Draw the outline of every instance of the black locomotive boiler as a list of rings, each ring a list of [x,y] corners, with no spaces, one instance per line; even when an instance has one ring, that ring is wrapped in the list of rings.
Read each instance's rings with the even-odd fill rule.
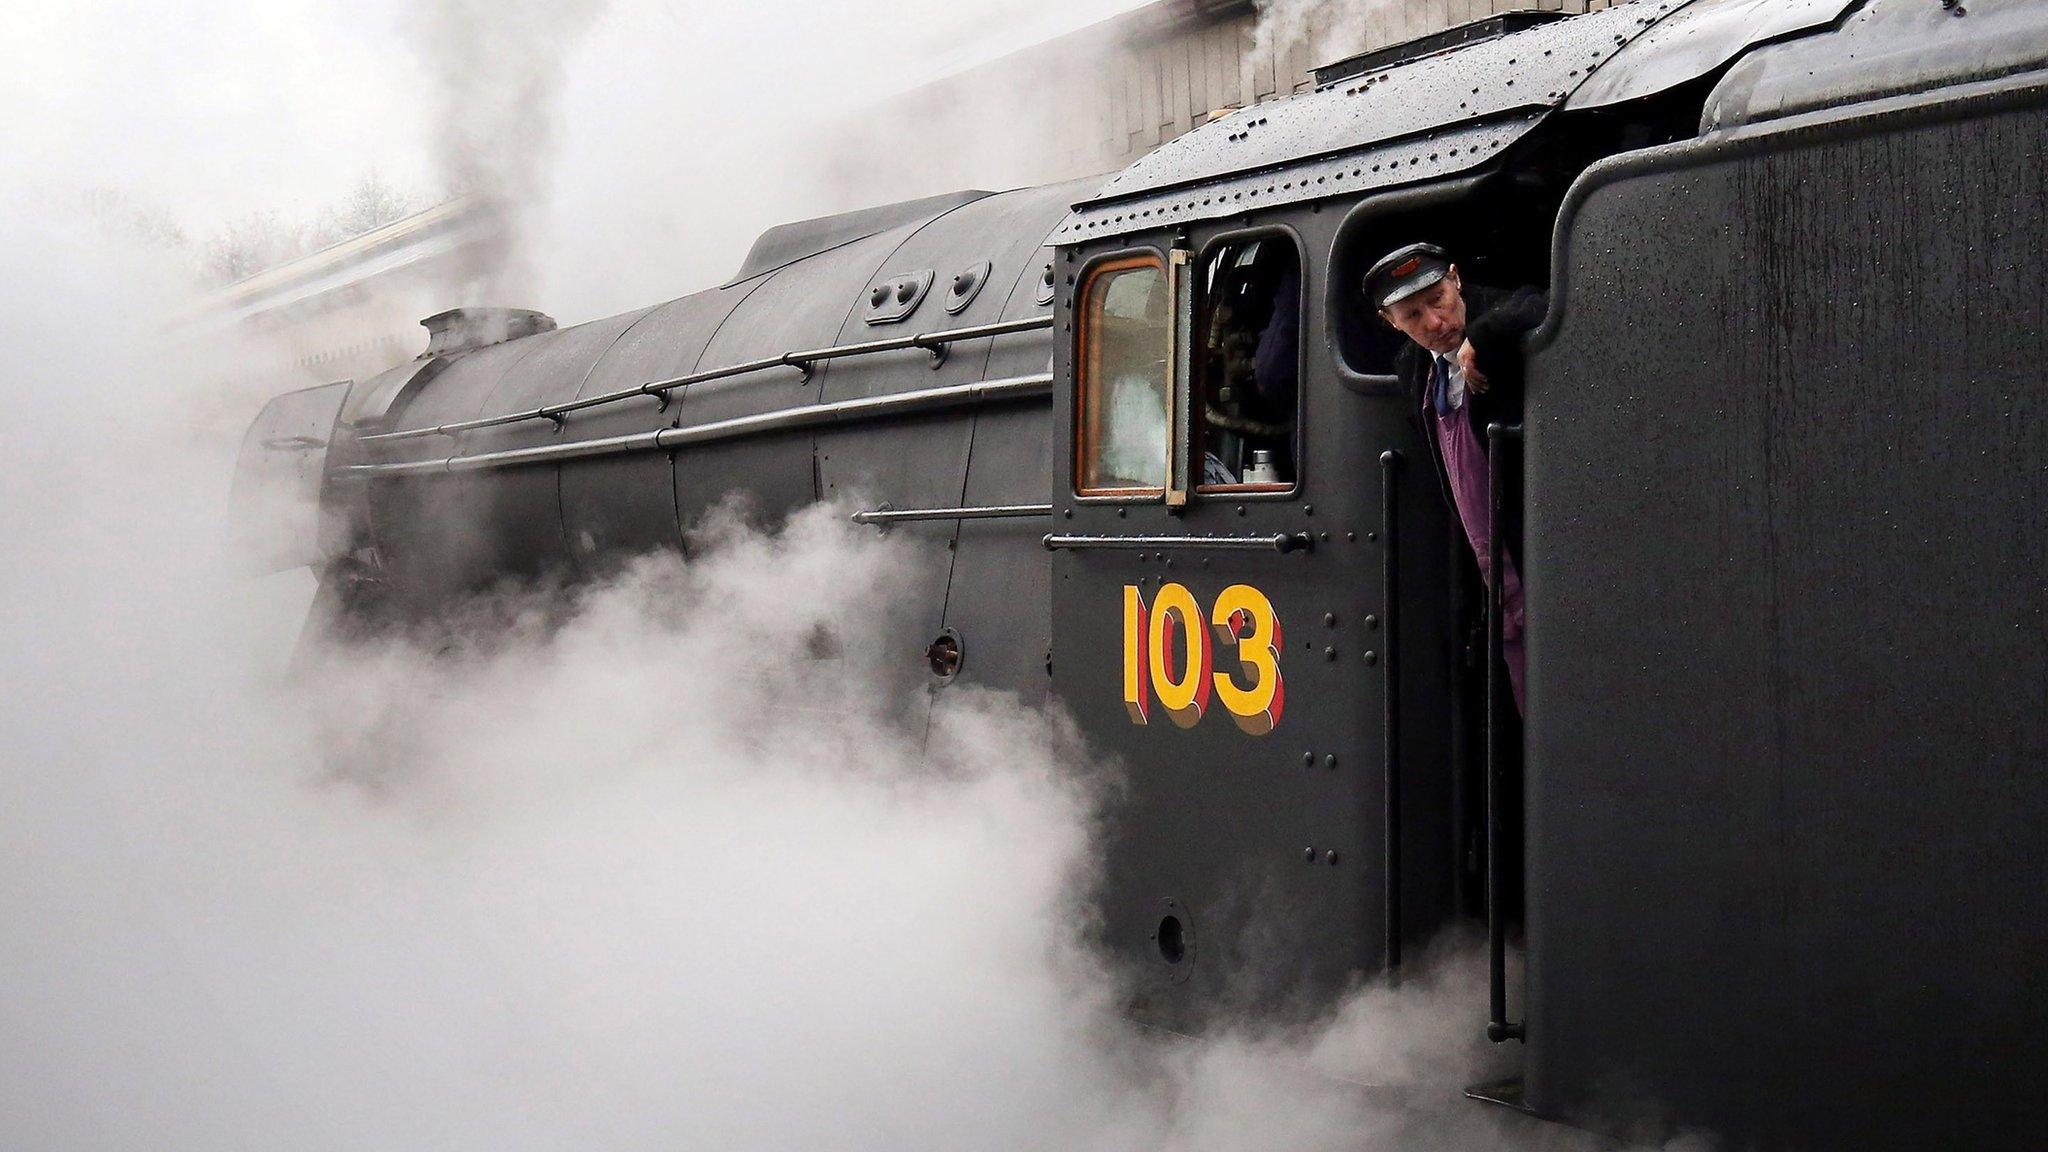
[[[1131,964],[1139,1016],[1193,1028],[1207,1015],[1336,996],[1464,921],[1492,929],[1495,994],[1472,1018],[1521,1052],[1522,1078],[1496,1094],[1540,1115],[1599,1125],[1642,1106],[1757,1147],[2040,1147],[2048,959],[2048,506],[2048,6],[2031,0],[1640,0],[1587,16],[1501,18],[1320,69],[1314,91],[1230,113],[1102,181],[920,200],[770,229],[728,283],[640,311],[559,330],[537,313],[472,309],[434,317],[428,353],[380,377],[280,397],[248,436],[241,483],[288,479],[319,496],[317,517],[268,525],[349,614],[406,619],[503,580],[600,572],[629,554],[671,547],[735,489],[770,517],[843,492],[867,494],[859,520],[935,541],[899,649],[936,709],[963,683],[1057,701],[1131,773],[1107,836],[1106,944]],[[1483,598],[1390,365],[1399,340],[1364,309],[1358,279],[1376,256],[1417,238],[1447,245],[1470,281],[1548,286],[1550,316],[1530,340],[1526,423],[1494,432],[1504,466],[1522,460],[1528,624],[1527,731],[1494,701]]]

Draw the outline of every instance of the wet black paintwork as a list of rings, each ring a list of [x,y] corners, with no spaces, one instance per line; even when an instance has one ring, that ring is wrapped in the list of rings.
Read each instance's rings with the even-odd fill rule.
[[[1708,1124],[1735,1140],[1810,1148],[2039,1148],[2048,898],[2039,870],[2048,841],[2048,584],[2048,398],[2039,381],[2048,356],[2048,90],[1972,101],[1940,101],[1685,148],[1588,178],[1563,219],[1554,336],[1532,362],[1529,398],[1529,1099],[1536,1108],[1585,1116],[1630,1099]]]

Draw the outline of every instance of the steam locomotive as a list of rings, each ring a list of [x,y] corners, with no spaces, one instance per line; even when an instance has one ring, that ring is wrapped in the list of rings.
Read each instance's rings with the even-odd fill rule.
[[[2028,0],[1639,0],[1586,16],[1504,16],[1320,68],[1313,91],[1236,111],[1163,146],[1109,180],[922,199],[769,229],[730,281],[675,301],[561,330],[540,313],[468,308],[429,319],[429,351],[380,377],[281,396],[248,433],[237,489],[298,488],[314,510],[259,518],[283,562],[315,565],[328,609],[353,618],[417,619],[502,580],[594,574],[647,549],[682,549],[693,525],[737,489],[765,516],[861,493],[860,521],[935,542],[897,639],[931,709],[968,683],[1059,702],[1131,775],[1109,825],[1102,933],[1134,973],[1133,1013],[1178,1027],[1303,996],[1326,1002],[1457,926],[1487,923],[1495,974],[1473,1023],[1518,1050],[1522,1076],[1477,1094],[1576,1124],[1655,1114],[1759,1147],[2043,1147],[2036,1097],[2048,1078],[2048,621],[2048,5]],[[1521,461],[1527,621],[1527,729],[1502,707],[1483,594],[1389,365],[1400,341],[1365,307],[1359,277],[1378,255],[1423,238],[1449,247],[1469,282],[1547,285],[1551,312],[1529,342],[1526,422],[1491,431],[1505,470]]]

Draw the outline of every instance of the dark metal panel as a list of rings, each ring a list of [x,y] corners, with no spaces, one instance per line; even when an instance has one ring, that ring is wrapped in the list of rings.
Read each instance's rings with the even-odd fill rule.
[[[934,268],[942,289],[960,275],[984,273],[997,286],[981,292],[956,317],[943,317],[938,290],[913,323],[931,323],[933,318],[963,326],[1004,320],[1008,305],[1044,238],[1065,208],[1060,189],[1037,188],[989,197],[932,221],[907,238],[882,264],[878,279],[912,268]],[[853,496],[865,505],[884,500],[898,507],[934,507],[963,504],[971,446],[979,409],[818,434],[815,459],[822,499]],[[986,379],[993,348],[1002,347],[1010,359],[1020,355],[1042,367],[1049,350],[1050,334],[1042,329],[952,345],[942,362],[917,349],[834,363],[824,382],[825,399],[834,401]],[[900,656],[910,668],[945,626],[947,589],[954,576],[957,520],[938,520],[891,527],[892,534],[922,542],[898,600],[902,607]],[[962,676],[977,682],[981,675],[966,671],[983,657],[980,637],[964,637]],[[849,316],[841,341],[861,339],[862,319]]]
[[[957,527],[951,578],[945,602],[945,626],[961,637],[964,656],[959,681],[1018,692],[1025,700],[1043,699],[1047,689],[1047,661],[1050,650],[1049,589],[1051,558],[1040,543],[1050,518],[960,522]],[[985,405],[974,414],[963,505],[1027,504],[1048,500],[1052,489],[1050,404],[1040,403]],[[1046,270],[1055,266],[1058,255],[1039,241],[1082,182],[1043,188],[1033,202],[1018,201],[1012,235],[1034,237],[1010,249],[997,264],[1001,297],[993,287],[988,294],[1004,320],[1044,314],[1053,306],[1043,302]],[[984,370],[1003,376],[1045,371],[1052,357],[1053,334],[1029,341],[1012,338],[988,345]]]
[[[706,344],[701,360],[706,365],[743,362],[788,351],[834,344],[885,258],[918,226],[911,223],[811,256],[771,274],[741,301]],[[738,492],[755,513],[770,524],[817,497],[811,432],[799,431],[749,439],[742,442],[689,447],[677,454],[675,465],[676,505],[685,532],[696,525],[707,511]],[[807,376],[794,368],[782,368],[696,385],[684,391],[675,409],[678,428],[818,403],[823,380],[848,362],[828,362]]]
[[[1676,1122],[1713,1127],[1732,1142],[1820,1148],[2041,1146],[2038,1087],[2048,1080],[2040,974],[2048,969],[2048,889],[2037,881],[2048,832],[2048,602],[2041,579],[2048,529],[2048,395],[2037,385],[2048,354],[2048,98],[2019,88],[1755,129],[1598,168],[1572,196],[1561,223],[1553,333],[1531,366],[1528,441],[1529,1100],[1544,1111],[1594,1119],[1647,1100]]]
[[[1180,516],[1158,503],[1082,503],[1072,495],[1072,299],[1063,293],[1055,355],[1055,405],[1047,448],[1055,533],[1094,538],[1266,538],[1264,551],[1187,550],[1175,546],[1054,552],[1048,581],[1052,626],[1051,690],[1092,742],[1118,750],[1129,783],[1107,814],[1102,928],[1105,946],[1129,968],[1142,1018],[1189,1028],[1244,1007],[1314,1009],[1383,964],[1388,907],[1398,907],[1409,940],[1424,940],[1451,910],[1450,785],[1442,710],[1450,653],[1447,599],[1443,594],[1444,514],[1434,485],[1403,485],[1396,513],[1406,542],[1400,569],[1420,595],[1404,602],[1400,717],[1407,721],[1399,778],[1402,898],[1388,900],[1385,680],[1379,666],[1386,609],[1382,452],[1393,448],[1421,459],[1402,397],[1353,393],[1338,384],[1330,356],[1310,353],[1304,360],[1302,488],[1291,497],[1195,496]],[[1252,735],[1215,702],[1194,726],[1181,729],[1156,705],[1145,724],[1136,724],[1123,698],[1123,593],[1132,585],[1152,604],[1165,585],[1182,584],[1205,612],[1225,588],[1242,582],[1266,595],[1281,622],[1285,715],[1268,735]],[[1330,289],[1322,255],[1334,242],[1339,213],[1298,210],[1259,217],[1300,234],[1306,300],[1321,300]],[[1198,944],[1178,965],[1166,962],[1154,936],[1170,898]],[[1309,308],[1301,321],[1305,348],[1322,349],[1329,338],[1322,308]],[[1270,541],[1306,532],[1311,549],[1282,555]],[[1196,228],[1190,240],[1198,252],[1220,228]],[[1110,249],[1107,244],[1080,247],[1075,266]],[[963,552],[954,595],[968,586]]]
[[[367,495],[368,516],[381,565],[400,602],[419,610],[506,580],[539,577],[546,562],[560,556],[559,516],[551,506],[538,534],[511,541],[500,540],[491,531],[501,497],[516,486],[531,505],[538,487],[553,493],[551,468],[510,477],[466,478],[459,481],[401,479],[373,481]],[[551,332],[447,358],[447,366],[394,410],[391,420],[396,424],[419,425],[474,418],[505,375],[532,352],[563,335]],[[378,458],[394,462],[437,460],[454,451],[444,438],[423,438],[380,451]]]
[[[1904,94],[2048,67],[2048,8],[2032,0],[1979,0],[1953,5],[1917,0],[1872,0],[1828,36],[1808,37],[1754,51],[1734,67],[1710,96],[1703,122],[1707,129],[1721,129],[1855,101]]]
[[[474,418],[482,413],[482,406],[507,372],[538,347],[562,335],[558,331],[439,359],[443,366],[433,377],[394,407],[387,421],[390,427],[418,427]],[[426,438],[379,453],[380,459],[400,460],[423,459],[448,455],[448,441],[438,438]]]
[[[1063,186],[994,195],[933,220],[910,236],[883,262],[878,278],[886,281],[897,269],[936,268],[942,288],[961,275],[985,275],[997,286],[980,292],[959,315],[946,319],[938,306],[938,290],[914,324],[938,318],[960,327],[1004,320],[1019,281],[1027,278],[1043,238],[1064,210]],[[864,505],[884,500],[898,507],[940,507],[962,503],[975,413],[972,409],[937,416],[819,434],[816,449],[821,498],[855,495]],[[1005,360],[1021,358],[1041,370],[1049,351],[1050,334],[1040,329],[952,345],[942,362],[917,349],[834,363],[824,382],[826,402],[915,389],[953,385],[986,378],[993,348],[1003,348]],[[939,543],[923,576],[921,642],[907,650],[920,650],[941,628],[945,590],[952,566],[950,547],[956,522],[934,521],[892,530]],[[851,315],[840,335],[842,341],[862,338],[863,323]]]
[[[1050,646],[1049,554],[1038,543],[1053,518],[1043,517],[959,522],[950,583],[945,599],[944,625],[962,637],[963,661],[958,682],[1018,692],[1025,701],[1042,701],[1048,686],[1047,662]],[[1043,501],[1051,483],[1049,404],[1039,403],[984,408],[974,420],[974,449],[963,500],[971,505]]]
[[[881,263],[871,282],[880,284],[917,268],[934,270],[938,284],[903,327],[910,331],[968,328],[1045,312],[1043,308],[1011,314],[1007,307],[1016,283],[1034,268],[1027,267],[1064,211],[1063,199],[1073,184],[1026,189],[988,197],[932,220],[910,234]],[[1035,352],[1036,365],[1024,372],[1041,370],[1051,337],[1045,331],[1030,331],[953,344],[939,362],[927,351],[915,348],[835,362],[825,375],[822,400],[827,402],[987,379],[991,346],[1022,346]],[[862,281],[838,303],[849,312],[830,344],[849,344],[876,338],[863,319],[868,281]],[[954,280],[961,275],[985,275],[994,287],[978,292],[965,309],[949,317],[941,307]]]
[[[605,566],[621,557],[680,544],[672,463],[665,453],[643,453],[583,461],[562,468],[561,497],[564,530],[573,552],[584,566]],[[651,381],[674,378],[700,369],[704,346],[755,283],[692,294],[649,311],[625,330],[593,367],[577,397],[602,395]],[[652,397],[571,414],[566,435],[580,439],[639,434],[673,426],[679,411],[673,402],[664,408]]]
[[[497,545],[490,561],[509,571],[544,572],[560,567],[569,560],[568,542],[562,528],[559,467],[546,466],[509,470],[492,478],[494,498],[488,502],[482,532]],[[592,369],[624,331],[646,314],[646,310],[602,319],[553,333],[508,371],[484,401],[479,414],[522,410],[575,397],[587,381]],[[464,456],[561,442],[569,437],[569,428],[544,421],[481,430],[455,437],[454,456]],[[589,434],[587,429],[578,427],[578,436]]]
[[[537,572],[498,568],[504,549],[484,531],[500,490],[493,477],[402,476],[374,481],[369,487],[367,499],[382,575],[396,605],[416,612],[428,611],[503,581],[538,576]]]
[[[1834,24],[1858,0],[1694,0],[1660,22],[1648,14],[1637,17],[1646,25],[1654,24],[1584,82],[1566,103],[1572,109],[1598,108],[1647,97],[1716,72],[1752,46]]]
[[[379,428],[388,426],[390,413],[404,407],[413,394],[425,386],[453,361],[449,358],[421,358],[388,370],[352,389],[340,415],[345,422]]]

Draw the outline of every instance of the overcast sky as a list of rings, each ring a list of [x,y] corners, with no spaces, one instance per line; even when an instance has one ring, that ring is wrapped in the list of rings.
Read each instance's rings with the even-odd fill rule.
[[[0,43],[0,158],[29,191],[66,196],[82,188],[110,190],[166,211],[191,234],[207,236],[223,221],[263,208],[294,218],[308,216],[374,169],[401,186],[431,195],[437,179],[432,156],[432,78],[418,48],[423,6],[391,0],[190,0],[174,6],[76,2],[15,5]],[[642,90],[673,98],[680,70],[702,96],[671,115],[716,117],[732,91],[775,89],[795,109],[827,89],[844,94],[849,108],[934,76],[1142,5],[1140,0],[896,0],[888,5],[821,4],[804,0],[739,5],[688,0],[614,0],[565,61],[568,86],[583,101],[631,104]]]

